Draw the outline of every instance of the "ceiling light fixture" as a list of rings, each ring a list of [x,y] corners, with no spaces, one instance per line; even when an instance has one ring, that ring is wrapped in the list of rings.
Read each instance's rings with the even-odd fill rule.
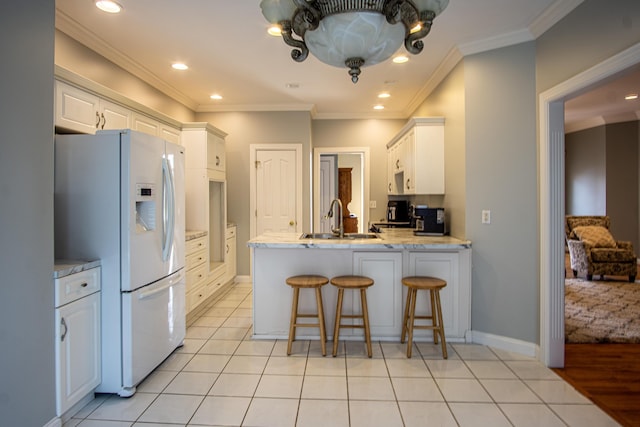
[[[211,96],[210,94],[210,99],[215,100],[221,100],[224,98],[221,95],[217,94],[212,94]]]
[[[390,98],[391,95],[389,93],[385,92],[378,94],[378,98],[383,99]]]
[[[177,70],[183,71],[188,69],[189,68],[186,64],[182,63],[173,63],[171,67]]]
[[[265,17],[271,24],[277,24],[281,29],[284,42],[292,47],[291,56],[297,62],[303,62],[310,52],[322,62],[338,67],[348,66],[353,83],[357,83],[362,67],[373,65],[386,60],[395,52],[403,41],[406,48],[411,54],[419,54],[425,45],[421,39],[429,34],[434,18],[447,7],[449,0],[262,0],[260,6]],[[417,26],[421,27],[417,32],[410,32]]]
[[[408,56],[404,55],[399,55],[395,57],[394,57],[392,61],[397,64],[400,64],[408,62],[409,60]]]
[[[114,14],[117,13],[121,12],[122,8],[122,6],[118,3],[114,1],[108,0],[96,0],[95,3],[96,7],[105,12]]]
[[[382,105],[376,105],[372,108],[374,108],[374,110],[383,110],[385,107]]]
[[[625,100],[634,100],[638,98],[638,94],[632,93],[634,94],[629,94],[625,96]]]

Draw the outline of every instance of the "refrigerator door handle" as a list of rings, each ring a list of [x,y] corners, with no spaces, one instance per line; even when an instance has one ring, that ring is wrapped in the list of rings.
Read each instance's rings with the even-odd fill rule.
[[[167,158],[163,158],[162,164],[164,185],[163,192],[163,230],[164,234],[163,243],[163,260],[167,261],[171,253],[175,223],[175,197],[170,164]]]
[[[184,276],[181,272],[172,278],[166,281],[166,283],[159,287],[149,290],[142,292],[138,295],[138,299],[141,300],[145,299],[150,298],[158,294],[163,293],[167,289],[172,287],[184,280]]]

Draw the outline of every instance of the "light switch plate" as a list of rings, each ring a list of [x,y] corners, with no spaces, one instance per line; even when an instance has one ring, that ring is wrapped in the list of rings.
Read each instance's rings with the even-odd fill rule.
[[[490,224],[491,222],[491,211],[489,210],[482,210],[482,224]]]

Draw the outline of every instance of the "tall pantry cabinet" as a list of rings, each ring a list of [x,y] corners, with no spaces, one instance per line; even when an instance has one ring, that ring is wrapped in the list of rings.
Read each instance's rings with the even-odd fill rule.
[[[214,298],[225,290],[232,282],[228,272],[234,270],[228,265],[232,260],[235,264],[235,255],[229,256],[227,246],[227,210],[225,144],[226,133],[206,122],[183,123],[181,141],[186,150],[185,178],[186,184],[186,230],[197,230],[206,232],[204,239],[205,269],[206,279],[187,284],[186,304],[188,313],[192,312],[205,301]]]

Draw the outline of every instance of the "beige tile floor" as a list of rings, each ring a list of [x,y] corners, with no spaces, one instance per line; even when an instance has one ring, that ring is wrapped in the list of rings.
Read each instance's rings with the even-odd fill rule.
[[[429,343],[415,343],[412,360],[406,358],[404,344],[375,341],[373,359],[367,359],[363,342],[341,342],[339,357],[322,357],[318,341],[295,341],[293,355],[286,357],[286,340],[251,340],[251,288],[249,284],[237,284],[230,292],[206,311],[188,329],[184,346],[177,350],[142,383],[133,397],[125,399],[110,395],[99,395],[63,427],[252,426],[268,427],[289,426],[307,427],[484,426],[555,426],[598,427],[619,425],[603,412],[548,369],[535,360],[513,353],[473,344],[449,344],[449,360],[442,360],[439,347]]]

